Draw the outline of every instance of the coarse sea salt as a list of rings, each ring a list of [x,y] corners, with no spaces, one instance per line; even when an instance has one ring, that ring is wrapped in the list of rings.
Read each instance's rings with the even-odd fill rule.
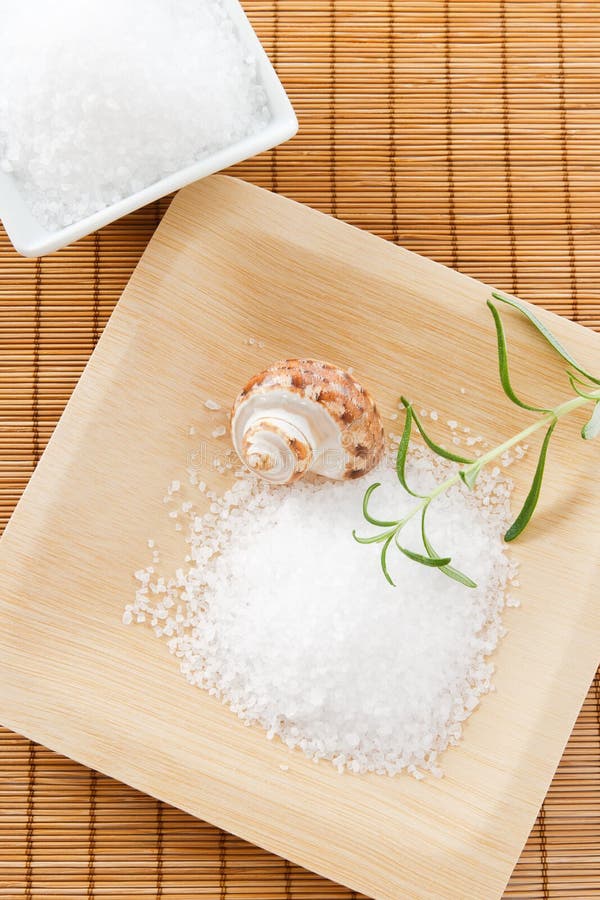
[[[440,776],[439,755],[461,738],[463,724],[492,686],[493,665],[489,658],[505,631],[500,616],[515,580],[515,564],[508,559],[502,537],[510,515],[510,481],[499,468],[482,472],[473,493],[457,486],[438,498],[428,511],[428,529],[433,547],[452,556],[454,564],[477,581],[477,589],[468,589],[435,570],[413,563],[398,553],[389,553],[389,569],[398,587],[388,586],[378,565],[377,548],[355,544],[351,529],[369,533],[360,513],[366,482],[300,481],[290,486],[274,487],[253,478],[238,479],[224,497],[213,497],[209,512],[202,516],[189,510],[187,536],[189,565],[167,580],[160,578],[161,593],[148,592],[148,569],[135,573],[140,586],[124,614],[124,622],[149,620],[157,636],[165,639],[187,679],[225,702],[245,723],[261,725],[268,735],[316,760],[327,759],[340,771],[394,774],[404,770],[418,779],[425,771]],[[415,503],[401,488],[392,468],[375,473],[382,485],[372,497],[371,512],[376,518],[397,518]],[[436,459],[426,449],[413,450],[406,474],[417,492],[425,493],[451,470],[451,464]],[[412,521],[403,534],[404,545],[420,550],[418,522]]]
[[[73,223],[261,129],[271,117],[263,87],[259,84],[257,62],[244,46],[221,0],[61,0],[56,5],[43,0],[29,0],[25,3],[3,3],[0,38],[0,169],[14,178],[34,218],[51,231]]]

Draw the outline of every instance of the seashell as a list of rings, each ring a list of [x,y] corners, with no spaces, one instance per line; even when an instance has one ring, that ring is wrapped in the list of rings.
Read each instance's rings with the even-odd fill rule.
[[[241,460],[259,476],[273,483],[290,483],[309,472],[333,479],[355,478],[367,473],[377,464],[383,452],[384,438],[382,423],[375,404],[368,392],[347,372],[329,363],[310,359],[289,359],[275,363],[251,379],[235,400],[232,410],[231,429],[233,444]]]

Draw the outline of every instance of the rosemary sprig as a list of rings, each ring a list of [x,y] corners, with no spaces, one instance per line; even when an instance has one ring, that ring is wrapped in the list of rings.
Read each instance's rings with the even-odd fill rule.
[[[578,363],[534,313],[518,299],[495,290],[487,304],[492,314],[496,331],[500,382],[507,397],[520,408],[541,414],[537,420],[475,460],[458,455],[437,444],[428,434],[410,402],[402,396],[401,401],[405,409],[405,420],[396,460],[396,473],[401,486],[419,502],[401,519],[386,521],[375,519],[369,512],[369,502],[379,483],[372,484],[365,493],[363,503],[363,516],[368,523],[382,529],[379,533],[369,537],[362,537],[353,532],[354,539],[361,544],[381,544],[380,559],[381,568],[388,582],[393,585],[387,563],[387,554],[392,545],[411,560],[430,567],[437,568],[447,576],[468,587],[475,588],[477,584],[465,574],[450,565],[452,557],[439,554],[433,547],[427,535],[425,523],[427,510],[434,500],[453,486],[462,483],[472,489],[481,470],[514,446],[530,437],[539,430],[546,429],[531,486],[520,512],[504,536],[506,541],[512,541],[524,531],[533,516],[539,499],[550,441],[557,425],[561,419],[587,404],[594,403],[589,421],[582,427],[581,436],[587,440],[600,436],[600,379],[590,373]],[[510,376],[505,331],[499,311],[493,300],[509,305],[523,314],[560,357],[570,365],[566,375],[576,396],[553,407],[534,406],[522,401],[514,391]],[[441,457],[459,464],[461,468],[426,495],[418,494],[409,486],[406,475],[406,462],[414,424],[428,448]],[[402,529],[414,516],[420,516],[424,552],[418,552],[402,545],[399,538]]]

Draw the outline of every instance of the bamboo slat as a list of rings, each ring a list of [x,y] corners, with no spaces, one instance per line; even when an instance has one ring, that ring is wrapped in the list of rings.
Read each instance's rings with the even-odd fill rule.
[[[237,175],[308,204],[600,330],[598,245],[600,198],[600,4],[591,0],[368,0],[244,0],[248,12],[289,93],[300,119],[300,132],[292,142],[236,167]],[[140,897],[320,900],[358,896],[350,892],[0,729],[0,898]],[[165,199],[55,255],[34,262],[17,257],[0,231],[0,529],[6,523],[123,288],[169,202]],[[600,897],[600,675],[596,676],[538,819],[505,895],[526,900]]]

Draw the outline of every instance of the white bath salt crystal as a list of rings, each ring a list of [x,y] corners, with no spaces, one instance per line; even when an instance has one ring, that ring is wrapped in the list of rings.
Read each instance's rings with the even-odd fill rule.
[[[484,468],[472,493],[457,485],[438,497],[428,510],[428,531],[433,546],[452,556],[454,565],[477,581],[477,589],[468,589],[433,569],[419,565],[394,552],[387,560],[396,589],[386,584],[371,546],[358,546],[351,536],[354,528],[366,536],[373,532],[361,517],[365,481],[332,482],[303,480],[286,487],[273,487],[255,478],[238,482],[219,499],[211,490],[213,512],[189,522],[187,562],[167,581],[166,592],[153,594],[151,611],[140,587],[130,608],[133,617],[149,613],[186,679],[226,703],[245,724],[260,725],[268,737],[317,761],[328,760],[338,772],[396,774],[405,769],[416,778],[441,775],[441,752],[461,739],[463,724],[492,686],[493,667],[489,659],[504,632],[500,616],[516,577],[516,565],[507,556],[503,535],[511,519],[508,498],[510,483],[503,473],[494,476]],[[384,521],[404,515],[415,503],[402,489],[393,468],[380,467],[376,476],[383,486],[371,497],[371,515]],[[454,470],[452,464],[437,459],[427,449],[415,448],[407,461],[407,479],[416,493],[425,493]],[[421,551],[419,522],[414,518],[403,531],[405,546]]]
[[[426,418],[428,415],[428,413],[426,409],[421,409],[420,411],[420,415],[422,418]],[[404,408],[402,405],[401,408]]]
[[[198,490],[202,493],[204,493],[206,490],[206,484],[204,481],[200,481],[199,483],[198,481]]]
[[[261,341],[258,342],[258,346],[260,349],[264,349],[266,345],[265,343],[266,342],[261,340]]]
[[[155,544],[155,543],[154,539],[150,538],[149,540],[148,538],[147,544],[150,549],[154,548]]]
[[[396,420],[398,419],[398,413],[395,412],[390,415],[390,419],[395,421]]]
[[[176,510],[171,510],[168,515],[169,515],[170,518],[176,519],[178,516],[178,511]]]
[[[173,480],[170,485],[168,489],[168,493],[171,494],[175,493],[179,491],[181,487],[181,484],[179,480]]]
[[[430,418],[434,421],[437,421],[439,417],[439,415],[437,411],[433,410],[430,414]]]
[[[210,398],[206,400],[204,404],[206,408],[212,411],[216,411],[221,409],[220,404],[219,404],[215,401],[214,400]]]
[[[182,530],[182,526],[181,523],[177,522],[175,525],[175,529],[176,531],[180,531]]]
[[[285,764],[280,764],[279,767],[282,771],[287,772],[289,769],[289,765]]]
[[[457,429],[458,427],[458,422],[455,420],[448,420],[447,423],[448,427],[453,431]]]
[[[191,501],[184,501],[181,506],[181,510],[184,514],[185,513],[189,512],[192,508],[192,504],[193,505]]]
[[[58,10],[45,0],[29,0],[21,4],[3,3],[0,44],[0,168],[14,179],[34,218],[50,232],[84,218],[262,130],[272,118],[254,54],[248,51],[221,0],[102,0],[61,0]]]
[[[459,437],[458,436],[454,436],[452,439],[453,444],[458,445],[460,445],[461,441]]]
[[[226,427],[222,425],[217,427],[212,431],[212,437],[214,438],[218,438],[224,436],[226,433]]]
[[[460,388],[460,393],[464,395],[465,393],[466,395],[466,389],[463,387]]]
[[[191,436],[195,435],[196,433],[196,428],[194,425],[190,425],[188,430],[188,434]]]
[[[133,622],[133,617],[131,607],[127,607],[124,612],[122,618],[123,624],[128,625]]]

